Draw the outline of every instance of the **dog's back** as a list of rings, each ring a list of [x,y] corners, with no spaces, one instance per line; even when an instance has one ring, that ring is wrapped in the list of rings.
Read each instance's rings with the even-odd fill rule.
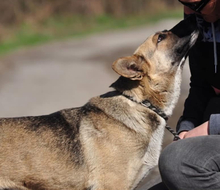
[[[0,159],[0,187],[24,189],[47,189],[49,190],[72,189],[76,190],[89,189],[97,187],[101,184],[105,184],[105,189],[112,189],[112,185],[118,184],[116,189],[130,188],[136,174],[129,165],[140,167],[142,164],[141,160],[145,153],[145,148],[147,145],[151,131],[150,126],[145,129],[149,131],[144,134],[137,133],[122,123],[119,118],[127,119],[127,114],[122,110],[126,109],[127,102],[122,103],[123,98],[128,101],[125,97],[119,97],[117,95],[110,98],[104,98],[98,97],[91,99],[91,101],[82,107],[73,109],[67,109],[49,115],[33,117],[10,118],[0,119],[0,141],[1,145],[0,150],[1,154]],[[134,116],[137,112],[133,109],[127,110],[134,123]]]
[[[81,108],[71,109],[58,112],[46,116],[30,117],[12,118],[0,119],[0,175],[0,187],[6,183],[10,183],[12,181],[23,186],[33,189],[79,189],[71,185],[75,184],[79,185],[85,180],[81,180],[86,176],[81,176],[82,170],[77,171],[77,176],[74,177],[75,173],[73,172],[83,164],[82,147],[79,138],[79,128],[80,118],[83,112]],[[9,187],[13,188],[13,184],[9,186],[5,185]]]

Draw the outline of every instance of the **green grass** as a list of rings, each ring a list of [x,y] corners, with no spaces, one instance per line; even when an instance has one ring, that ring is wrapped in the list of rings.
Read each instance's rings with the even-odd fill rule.
[[[144,25],[159,21],[159,20],[167,18],[182,18],[182,10],[176,10],[174,11],[165,11],[148,15],[131,16],[116,18],[112,16],[108,15],[104,15],[95,17],[87,17],[78,15],[69,17],[56,17],[48,19],[44,22],[28,24],[29,23],[24,23],[19,26],[10,29],[10,36],[0,41],[0,55],[4,55],[19,48],[24,47],[40,44],[47,42],[56,40],[60,40],[70,38],[78,38],[87,35],[101,32],[106,31],[118,29],[122,29]]]

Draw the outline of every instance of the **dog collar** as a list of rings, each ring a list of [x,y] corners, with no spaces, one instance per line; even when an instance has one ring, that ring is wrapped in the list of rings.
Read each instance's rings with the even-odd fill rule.
[[[123,96],[136,103],[140,104],[145,107],[150,109],[156,113],[156,114],[160,116],[166,121],[168,120],[168,117],[167,116],[162,110],[155,106],[148,100],[147,99],[141,102],[138,102],[131,97],[127,95],[123,94],[122,94]]]
[[[160,116],[166,121],[168,120],[168,116],[160,109],[152,104],[149,100],[145,100],[141,102],[138,102],[131,97],[126,95],[122,94],[123,96],[136,103],[141,104],[141,105],[150,109],[156,113],[156,114]],[[165,126],[168,131],[174,136],[174,141],[176,141],[180,139],[179,135],[170,127],[167,125]]]

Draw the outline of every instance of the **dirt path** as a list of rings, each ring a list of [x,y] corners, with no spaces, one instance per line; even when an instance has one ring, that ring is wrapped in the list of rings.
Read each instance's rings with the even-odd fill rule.
[[[0,60],[0,117],[14,117],[28,115],[38,115],[47,114],[65,108],[80,106],[87,102],[89,98],[103,93],[109,90],[108,86],[119,77],[112,71],[111,66],[113,61],[122,56],[131,55],[138,46],[151,34],[157,31],[172,28],[179,20],[164,20],[153,25],[124,31],[115,31],[87,37],[83,39],[70,40],[52,43],[27,49],[20,50]],[[181,98],[172,118],[170,119],[169,124],[174,127],[176,122],[182,111],[182,104],[188,92],[189,75],[187,65],[185,66]],[[158,180],[158,172],[156,168],[150,176],[152,184]],[[173,136],[166,132],[165,137],[164,146],[170,142]],[[139,190],[147,189],[151,185],[145,181],[140,187]]]

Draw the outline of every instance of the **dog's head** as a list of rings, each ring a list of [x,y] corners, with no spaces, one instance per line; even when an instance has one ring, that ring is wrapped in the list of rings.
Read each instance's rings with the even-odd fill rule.
[[[159,32],[157,32],[149,37],[147,39],[144,43],[139,46],[132,56],[124,57],[120,58],[114,62],[112,66],[113,70],[122,76],[121,78],[125,78],[136,82],[130,82],[133,83],[132,87],[124,88],[121,84],[118,90],[120,90],[124,93],[130,93],[131,89],[135,90],[135,95],[134,99],[138,101],[142,101],[145,99],[150,99],[156,104],[160,104],[159,107],[163,108],[165,103],[169,103],[167,99],[172,99],[168,94],[173,93],[174,90],[179,91],[173,88],[180,88],[181,73],[182,67],[184,63],[190,49],[195,43],[197,39],[199,33],[196,27],[195,18],[192,17],[182,21],[170,30],[166,30]]]

